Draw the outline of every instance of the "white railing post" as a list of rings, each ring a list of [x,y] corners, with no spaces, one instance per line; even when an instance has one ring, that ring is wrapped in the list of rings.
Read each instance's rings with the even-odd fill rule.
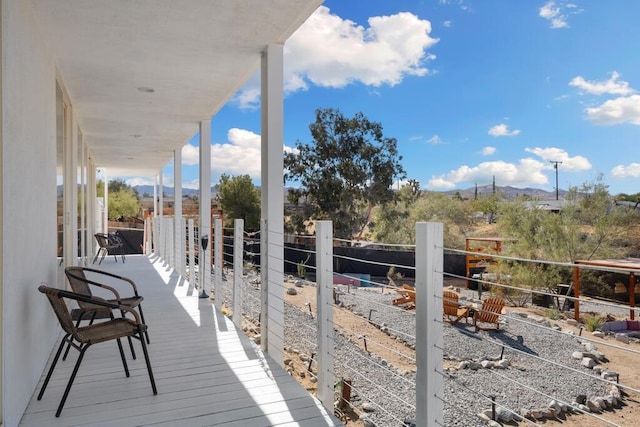
[[[179,254],[179,258],[178,262],[179,270],[181,275],[186,276],[186,219],[181,217],[179,224],[180,224],[179,233],[179,238],[177,241],[179,245],[177,253]]]
[[[188,231],[187,229],[188,237],[189,266],[189,283],[191,286],[195,286],[195,281],[196,277],[195,272],[195,257],[197,248],[196,243],[194,232],[194,219],[188,219]]]
[[[318,346],[317,353],[318,397],[326,409],[333,411],[334,403],[334,388],[335,378],[333,372],[334,333],[333,326],[333,237],[331,221],[316,221],[316,260],[317,308]]]
[[[159,238],[158,240],[159,232],[159,218],[156,216],[153,217],[152,227],[153,231],[152,230],[153,251],[155,256],[159,256]]]
[[[233,275],[233,301],[232,306],[233,314],[232,319],[234,324],[241,329],[242,325],[242,320],[241,305],[243,296],[242,291],[243,258],[244,244],[244,219],[235,219],[234,224]]]
[[[267,245],[268,241],[267,237],[268,233],[267,228],[267,223],[266,219],[261,219],[260,224],[260,288],[261,292],[260,323],[260,332],[261,336],[260,345],[262,351],[266,352],[268,349],[268,331],[269,327],[268,320],[268,295],[267,272],[268,265],[267,258]]]
[[[443,225],[439,223],[416,223],[416,245],[415,256],[416,278],[415,286],[416,292],[416,364],[417,368],[416,381],[416,425],[426,426],[437,425],[443,425],[443,391],[444,387],[443,366],[443,329],[442,325],[443,311],[442,295],[443,279]]]
[[[222,283],[223,258],[222,254],[223,244],[222,222],[221,218],[217,217],[214,220],[214,237],[213,241],[214,249],[214,264],[215,268],[214,273],[214,283],[215,307],[221,312],[224,298],[223,294]]]

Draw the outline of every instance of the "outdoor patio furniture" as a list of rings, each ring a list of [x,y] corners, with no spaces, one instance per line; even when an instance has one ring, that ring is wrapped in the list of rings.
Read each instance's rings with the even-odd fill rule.
[[[117,255],[121,255],[123,264],[125,261],[124,246],[122,241],[118,235],[114,234],[96,233],[94,236],[96,239],[99,246],[99,249],[95,256],[93,260],[93,265],[101,254],[103,255],[100,259],[99,266],[104,259],[106,255],[111,254],[113,255],[116,262],[117,262]]]
[[[66,267],[65,274],[73,291],[92,298],[93,294],[90,285],[103,289],[112,293],[114,298],[107,299],[108,302],[128,307],[133,309],[137,309],[143,324],[145,321],[141,305],[143,297],[139,295],[135,284],[131,279],[104,271],[86,267]],[[101,305],[97,305],[84,301],[78,301],[78,313],[75,327],[79,327],[81,321],[89,316],[90,321],[89,325],[93,324],[94,320],[98,318],[111,316],[112,312],[111,308]],[[123,297],[114,286],[117,283],[125,283],[131,287],[131,293]],[[131,339],[129,337],[129,343],[133,358],[136,358],[135,353]],[[65,360],[71,345],[69,344],[62,359]],[[150,343],[147,327],[145,331],[146,342]],[[90,275],[91,279],[87,276]],[[106,284],[107,280],[109,285]]]
[[[117,342],[126,377],[131,376],[126,362],[120,338],[126,337],[139,339],[142,345],[144,356],[153,392],[156,396],[157,390],[145,341],[143,335],[147,328],[137,311],[124,305],[113,303],[98,297],[85,295],[77,293],[49,287],[43,284],[37,289],[46,295],[65,333],[60,344],[37,398],[41,400],[65,344],[72,346],[80,352],[56,412],[56,417],[59,417],[86,351],[92,345],[113,340]],[[78,327],[74,324],[65,299],[93,306],[98,306],[111,311],[110,320],[82,327]],[[134,318],[113,316],[112,310],[118,310],[124,314],[129,314]]]
[[[470,307],[466,306],[459,306],[459,294],[456,292],[448,290],[444,290],[443,293],[443,310],[444,320],[450,323],[455,324],[463,318],[466,320],[469,315]],[[455,319],[451,320],[453,316]]]
[[[492,328],[481,326],[478,324],[491,324],[495,325],[495,330],[499,330],[499,317],[505,304],[504,299],[493,297],[483,300],[481,308],[475,310],[473,318],[473,323],[475,327],[476,331],[483,330],[492,330]]]

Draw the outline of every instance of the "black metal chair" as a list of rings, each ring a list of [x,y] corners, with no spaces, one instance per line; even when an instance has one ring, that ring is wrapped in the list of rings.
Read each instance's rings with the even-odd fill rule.
[[[134,281],[128,278],[104,271],[86,267],[66,267],[65,274],[71,287],[72,291],[89,297],[93,296],[91,286],[95,286],[110,291],[115,297],[111,299],[107,299],[108,302],[121,305],[138,310],[142,323],[146,323],[143,314],[141,304],[144,298],[138,294],[137,287]],[[111,309],[107,307],[96,305],[82,301],[78,301],[78,314],[75,327],[79,327],[80,323],[87,315],[91,315],[89,324],[91,325],[98,316],[107,316],[111,315]],[[122,282],[131,286],[132,294],[122,297],[115,287],[100,282],[108,280],[112,285]],[[136,357],[131,338],[129,338],[129,344],[134,360]],[[70,344],[62,357],[65,361],[70,348]],[[148,331],[149,330],[145,329],[146,342],[150,343]],[[94,280],[90,279],[87,275],[89,273]]]
[[[130,375],[120,339],[124,337],[135,338],[141,342],[149,377],[154,395],[158,394],[145,341],[143,335],[147,328],[137,311],[124,305],[113,303],[98,297],[85,295],[77,293],[49,287],[42,283],[37,290],[46,295],[65,333],[47,374],[37,399],[41,400],[65,344],[72,346],[80,352],[56,412],[55,416],[59,417],[86,351],[92,345],[113,340],[117,342],[126,377]],[[110,320],[78,328],[74,323],[66,304],[65,299],[101,307],[111,311]],[[113,316],[112,310],[118,310],[122,313],[129,314],[134,318]]]
[[[95,256],[93,260],[93,265],[101,254],[103,255],[100,259],[99,266],[104,259],[106,255],[111,254],[113,255],[116,262],[117,262],[117,255],[121,255],[123,264],[125,262],[124,245],[122,241],[118,235],[114,234],[96,233],[94,236],[98,243],[99,249]]]

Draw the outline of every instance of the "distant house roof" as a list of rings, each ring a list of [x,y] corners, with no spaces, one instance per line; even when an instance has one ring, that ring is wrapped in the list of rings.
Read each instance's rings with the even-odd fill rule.
[[[571,203],[570,201],[564,200],[540,200],[528,201],[524,202],[525,206],[530,209],[537,209],[550,211],[554,212],[558,212]]]

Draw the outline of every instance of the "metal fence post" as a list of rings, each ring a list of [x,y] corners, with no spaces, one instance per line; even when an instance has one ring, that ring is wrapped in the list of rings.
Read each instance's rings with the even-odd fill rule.
[[[333,237],[331,221],[316,221],[316,273],[317,295],[316,299],[317,305],[318,348],[317,353],[318,397],[327,410],[333,411],[334,401],[334,384],[335,380],[333,372],[334,333],[333,326]]]
[[[234,275],[233,280],[233,314],[232,319],[234,324],[241,329],[242,325],[242,315],[241,311],[242,293],[243,256],[244,244],[244,219],[235,219],[234,224],[234,242],[233,271]]]
[[[214,217],[214,237],[213,241],[214,251],[214,284],[215,306],[221,312],[224,298],[222,287],[222,278],[223,262],[222,251],[223,247],[222,230],[222,220],[218,217]]]
[[[443,279],[443,224],[429,223],[416,223],[416,251],[415,256],[416,278],[416,363],[417,367],[416,382],[416,424],[425,426],[438,425],[443,425],[443,391],[444,387],[443,366],[443,329],[442,325],[443,311],[442,295]]]

